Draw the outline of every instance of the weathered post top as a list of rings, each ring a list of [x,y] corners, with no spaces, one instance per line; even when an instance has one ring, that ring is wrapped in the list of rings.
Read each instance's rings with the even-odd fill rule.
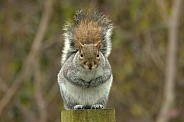
[[[61,122],[116,122],[115,117],[115,109],[82,109],[80,110],[65,110],[61,112]]]

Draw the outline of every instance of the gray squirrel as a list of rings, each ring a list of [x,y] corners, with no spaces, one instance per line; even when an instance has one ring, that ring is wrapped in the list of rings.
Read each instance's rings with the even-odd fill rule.
[[[113,79],[111,67],[107,58],[110,54],[111,50],[111,37],[113,28],[113,24],[111,22],[108,17],[97,11],[80,10],[75,13],[74,18],[74,22],[69,21],[65,23],[64,30],[64,45],[61,63],[62,67],[58,74],[58,81],[62,98],[63,98],[65,109],[101,109],[105,107],[109,94]]]

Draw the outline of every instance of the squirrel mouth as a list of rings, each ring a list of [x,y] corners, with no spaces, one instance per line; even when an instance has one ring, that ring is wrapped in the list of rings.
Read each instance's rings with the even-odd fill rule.
[[[95,62],[93,61],[91,62],[87,61],[84,66],[86,69],[91,70],[95,69],[97,66]]]
[[[93,63],[90,63],[86,65],[86,67],[88,70],[92,70],[96,68],[97,66],[97,65]]]
[[[90,64],[92,63],[88,64],[88,69],[91,70],[92,68],[92,64]]]

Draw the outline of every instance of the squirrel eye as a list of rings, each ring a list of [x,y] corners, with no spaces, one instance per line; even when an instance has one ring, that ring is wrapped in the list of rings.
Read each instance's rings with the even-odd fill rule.
[[[96,57],[99,57],[99,54],[97,54]]]
[[[80,54],[80,57],[83,57],[83,54]]]

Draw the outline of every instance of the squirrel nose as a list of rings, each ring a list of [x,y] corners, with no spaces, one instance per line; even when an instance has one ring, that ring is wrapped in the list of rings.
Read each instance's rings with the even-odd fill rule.
[[[92,67],[92,63],[89,63],[88,66],[88,67],[91,71]]]

